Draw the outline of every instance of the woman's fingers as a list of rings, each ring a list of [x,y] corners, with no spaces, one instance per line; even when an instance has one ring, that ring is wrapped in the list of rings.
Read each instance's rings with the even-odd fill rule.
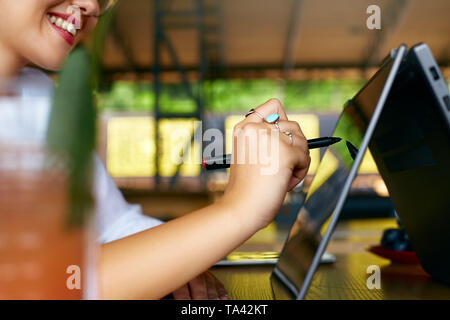
[[[172,293],[173,299],[178,300],[190,300],[191,298],[188,285],[185,285],[176,290]]]
[[[235,127],[235,134],[241,134],[252,133],[257,135],[259,129],[262,132],[267,129],[278,130],[280,135],[279,139],[293,148],[284,149],[283,155],[291,159],[292,176],[288,182],[288,191],[292,190],[297,185],[302,181],[309,167],[310,161],[309,150],[307,141],[298,123],[294,121],[288,121],[285,113],[279,100],[275,99],[271,99],[256,109],[255,112],[248,116]],[[278,127],[274,124],[269,124],[264,122],[264,118],[273,113],[277,113],[280,117],[278,123]],[[233,150],[233,153],[244,153],[248,150],[245,144]],[[290,135],[285,132],[290,131]]]
[[[219,295],[216,288],[216,280],[214,276],[213,276],[208,272],[204,273],[205,277],[207,290],[207,295],[209,300],[217,300],[219,299]]]
[[[208,295],[208,299],[213,300],[227,300],[229,299],[226,291],[222,284],[212,273],[206,271],[205,276],[207,285]]]
[[[301,148],[305,150],[309,153],[309,150],[307,146],[307,142],[305,137],[298,123],[294,121],[280,121],[279,124],[280,130],[280,134],[284,135],[286,137],[287,141],[290,141],[289,136],[284,132],[288,130],[292,135],[292,145]]]
[[[292,133],[304,138],[305,137],[298,122],[294,121],[279,121],[279,125],[280,129],[282,132],[288,130]]]
[[[187,300],[191,299],[196,300],[219,300],[217,299],[225,300],[229,299],[226,291],[221,282],[216,278],[209,272],[205,272],[189,282],[188,284],[183,286],[176,290],[172,294],[174,299],[179,300]]]
[[[208,272],[207,271],[207,276],[211,278],[215,287],[214,291],[216,292],[219,299],[222,300],[229,300],[229,298],[226,290],[223,285],[212,273]]]
[[[291,177],[289,182],[288,185],[287,191],[291,191],[294,188],[305,178],[302,177],[306,176],[307,172],[309,168],[309,164],[308,167],[304,168],[298,168],[293,170],[293,176]]]
[[[307,145],[306,139],[298,136],[294,136],[294,139],[300,140],[300,147],[294,146],[292,151],[293,161],[292,177],[290,179],[288,183],[287,191],[291,191],[294,187],[300,183],[306,175],[310,165],[311,160],[309,152]]]
[[[206,280],[204,274],[201,274],[201,275],[195,278],[188,283],[191,297],[194,300],[203,300],[208,299],[208,293]]]
[[[279,120],[286,120],[288,119],[286,114],[282,106],[280,101],[274,98],[269,100],[255,109],[256,112],[253,113],[248,116],[247,116],[246,120],[252,122],[263,122],[266,117],[271,114],[275,113],[279,115],[280,116]]]
[[[308,144],[306,139],[298,123],[294,121],[280,121],[279,124],[280,130],[282,135],[287,137],[283,139],[289,139],[289,136],[285,132],[287,129],[292,135],[292,144],[293,148],[292,152],[294,159],[295,165],[293,170],[293,174],[291,178],[288,183],[288,191],[292,190],[294,187],[300,183],[306,174],[309,168],[310,160]]]
[[[250,122],[262,123],[267,116],[271,114],[275,113],[279,115],[279,121],[285,121],[288,119],[286,114],[279,100],[273,97],[263,104],[256,108],[255,107],[255,112],[249,115],[241,121],[234,127],[235,131],[241,129],[246,124]]]

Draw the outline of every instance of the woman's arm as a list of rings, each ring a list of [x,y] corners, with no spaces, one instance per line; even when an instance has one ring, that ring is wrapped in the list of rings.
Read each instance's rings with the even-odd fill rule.
[[[102,246],[100,263],[101,293],[102,298],[109,299],[137,299],[141,298],[158,299],[170,293],[189,281],[218,261],[248,238],[255,230],[239,224],[235,218],[229,207],[219,202],[210,206],[197,211],[154,228]]]
[[[300,182],[306,174],[310,160],[306,140],[297,123],[288,121],[279,101],[273,98],[258,108],[258,113],[264,116],[277,112],[280,116],[279,126],[281,131],[288,130],[294,135],[292,143],[287,135],[275,129],[275,125],[266,123],[256,114],[250,115],[236,126],[234,131],[233,152],[235,163],[231,164],[230,178],[225,194],[221,200],[210,206],[146,231],[103,245],[101,249],[100,267],[101,297],[108,299],[136,299],[143,298],[158,299],[177,289],[210,267],[246,240],[259,229],[267,225],[274,217],[281,205],[287,192]],[[250,142],[248,137],[258,138]],[[239,159],[236,155],[245,157]]]

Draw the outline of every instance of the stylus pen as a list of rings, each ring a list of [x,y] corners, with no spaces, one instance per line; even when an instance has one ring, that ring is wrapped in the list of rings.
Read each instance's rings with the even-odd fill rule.
[[[226,155],[209,158],[202,158],[203,167],[207,170],[213,170],[226,168],[230,168],[231,158],[231,154],[226,154]],[[312,139],[308,140],[308,148],[311,149],[326,147],[341,141],[341,138],[335,137],[322,137],[320,138]]]

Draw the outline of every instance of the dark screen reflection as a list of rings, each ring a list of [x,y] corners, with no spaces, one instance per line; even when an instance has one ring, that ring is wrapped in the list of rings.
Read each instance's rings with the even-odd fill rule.
[[[304,203],[291,230],[286,244],[283,249],[276,267],[277,272],[281,273],[289,280],[291,289],[295,286],[297,294],[301,287],[323,235],[326,223],[334,211],[341,194],[354,160],[362,142],[365,133],[389,73],[392,63],[390,62],[376,74],[360,92],[350,101],[345,106],[332,136],[342,138],[340,142],[328,147],[317,170],[314,178],[310,186]]]

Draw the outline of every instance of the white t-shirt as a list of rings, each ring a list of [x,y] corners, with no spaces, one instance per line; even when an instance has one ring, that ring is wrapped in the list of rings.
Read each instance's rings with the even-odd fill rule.
[[[161,224],[162,222],[156,219],[143,215],[140,206],[128,204],[110,176],[108,174],[104,166],[99,157],[95,154],[94,183],[94,194],[96,201],[96,215],[98,242],[105,243],[116,240]],[[41,127],[46,129],[46,123],[50,114],[51,100],[53,93],[53,82],[45,73],[39,70],[30,68],[24,68],[19,76],[18,83],[19,96],[26,99],[39,99],[40,104],[39,108],[35,108],[39,114],[33,115],[45,120]]]

